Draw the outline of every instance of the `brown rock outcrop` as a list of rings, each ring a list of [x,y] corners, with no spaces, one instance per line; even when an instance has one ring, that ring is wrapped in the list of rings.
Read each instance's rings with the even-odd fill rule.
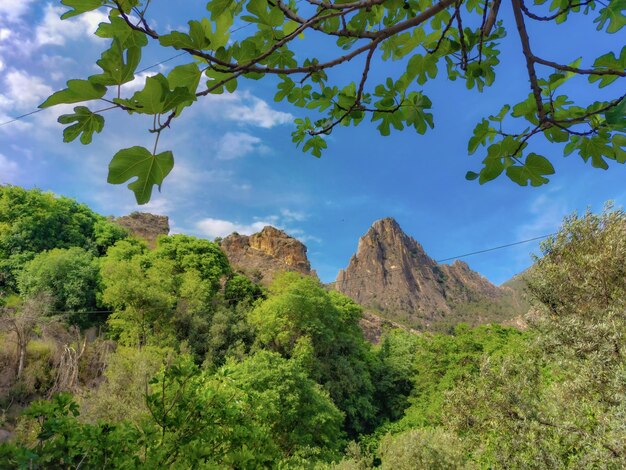
[[[220,244],[222,249],[227,256],[231,265],[236,269],[241,270],[257,282],[268,285],[278,272],[293,271],[308,275],[315,275],[306,254],[307,250],[306,246],[296,239],[288,235],[283,231],[267,225],[261,232],[248,236],[234,233],[223,239]]]
[[[477,273],[471,270],[465,262],[457,261],[450,265],[440,265],[427,255],[419,243],[404,233],[396,221],[390,217],[375,222],[366,234],[360,238],[356,254],[351,259],[347,268],[339,272],[335,285],[337,289],[366,307],[379,311],[387,317],[409,326],[429,329],[436,324],[450,325],[462,321],[480,323],[513,316],[505,307],[499,305],[510,290],[499,288]]]
[[[169,220],[167,216],[163,216],[139,212],[134,212],[129,215],[113,219],[113,222],[129,230],[133,236],[146,240],[151,249],[155,247],[158,236],[169,234]]]

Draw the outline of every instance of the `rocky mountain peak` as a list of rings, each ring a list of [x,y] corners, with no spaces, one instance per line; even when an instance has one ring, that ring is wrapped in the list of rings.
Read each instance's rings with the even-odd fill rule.
[[[395,219],[391,217],[387,217],[378,220],[373,223],[370,229],[371,230],[379,232],[402,232],[401,227]]]
[[[359,240],[357,251],[351,259],[347,268],[339,272],[335,285],[337,289],[366,307],[383,313],[388,318],[401,321],[412,326],[429,327],[432,323],[446,321],[460,308],[470,303],[483,302],[492,302],[503,295],[502,290],[474,271],[464,261],[456,261],[451,265],[440,265],[428,256],[420,244],[405,233],[393,218],[384,218],[373,223],[370,229]]]
[[[276,274],[285,271],[293,271],[308,275],[316,275],[311,269],[307,254],[306,246],[283,231],[271,226],[266,226],[259,232],[249,236],[233,233],[221,241],[221,247],[227,256],[232,266],[244,272],[254,279],[264,284],[269,284]]]
[[[168,235],[170,230],[168,217],[164,216],[141,212],[134,212],[129,215],[111,219],[113,222],[129,230],[133,236],[146,240],[151,249],[155,247],[157,238],[161,235]]]

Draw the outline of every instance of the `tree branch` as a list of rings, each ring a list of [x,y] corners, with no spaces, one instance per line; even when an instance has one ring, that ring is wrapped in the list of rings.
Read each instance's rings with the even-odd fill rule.
[[[521,7],[524,13],[530,18],[539,21],[550,21],[555,19],[565,14],[566,14],[574,8],[588,5],[594,2],[594,0],[589,0],[579,3],[573,4],[570,0],[567,6],[560,10],[556,13],[552,15],[548,16],[540,16],[533,13],[527,8],[523,0],[521,1]]]
[[[531,88],[537,107],[538,116],[541,122],[545,121],[546,115],[541,96],[541,88],[539,87],[536,72],[534,66],[535,58],[531,50],[528,34],[525,26],[522,9],[521,8],[521,0],[511,0],[516,24],[521,42]]]
[[[483,27],[482,32],[483,36],[487,37],[489,36],[494,25],[496,21],[499,10],[500,5],[502,0],[493,0],[490,9],[489,14]]]
[[[604,70],[582,69],[560,64],[540,58],[531,54],[532,58],[532,61],[546,66],[552,67],[559,70],[572,72],[573,73],[584,75],[614,75],[622,77],[626,77],[626,71],[623,71],[611,69]]]

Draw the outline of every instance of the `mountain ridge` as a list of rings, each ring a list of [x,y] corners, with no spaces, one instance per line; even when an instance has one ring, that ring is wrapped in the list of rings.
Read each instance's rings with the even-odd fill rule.
[[[509,310],[516,304],[511,299],[516,295],[512,289],[496,286],[483,276],[472,270],[466,262],[457,260],[450,264],[439,264],[427,254],[421,244],[405,233],[395,219],[388,217],[374,222],[370,228],[359,240],[356,251],[346,268],[339,271],[335,284],[336,289],[352,298],[363,306],[379,313],[390,320],[399,321],[410,327],[430,329],[439,325],[452,325],[462,320],[472,324],[485,323],[491,321],[505,322],[519,314],[518,309]],[[488,312],[481,315],[481,307]]]

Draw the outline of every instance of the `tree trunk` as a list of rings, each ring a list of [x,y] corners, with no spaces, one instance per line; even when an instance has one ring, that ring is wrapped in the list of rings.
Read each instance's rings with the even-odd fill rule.
[[[26,349],[26,342],[18,334],[18,358],[17,377],[18,380],[21,376],[24,368],[25,363]]]

